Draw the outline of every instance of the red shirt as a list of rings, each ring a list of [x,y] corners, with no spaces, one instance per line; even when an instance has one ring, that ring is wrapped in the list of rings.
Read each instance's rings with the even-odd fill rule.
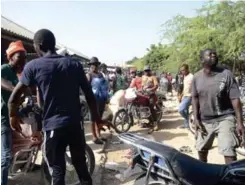
[[[137,77],[133,79],[130,85],[130,88],[136,88],[137,90],[142,88],[142,78],[141,77]]]

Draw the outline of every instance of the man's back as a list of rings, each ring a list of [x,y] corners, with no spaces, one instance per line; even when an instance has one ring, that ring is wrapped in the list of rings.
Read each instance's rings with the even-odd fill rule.
[[[20,82],[24,83],[26,85],[30,85],[34,84],[38,86],[41,100],[43,104],[43,110],[44,130],[50,130],[55,129],[65,125],[71,122],[80,122],[80,110],[79,91],[80,85],[84,79],[80,78],[84,72],[80,63],[71,59],[72,58],[56,55],[51,55],[51,56],[39,58],[34,60],[27,64]]]

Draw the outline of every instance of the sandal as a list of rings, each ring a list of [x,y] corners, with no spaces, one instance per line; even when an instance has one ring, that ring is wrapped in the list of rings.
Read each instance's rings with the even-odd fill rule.
[[[139,123],[139,127],[144,128],[148,128],[149,126],[149,124],[145,123]]]
[[[108,141],[107,140],[106,138],[100,137],[99,139],[103,141],[104,142]]]
[[[188,146],[182,146],[179,150],[181,151],[179,152],[188,153],[192,153],[192,151],[190,147]]]
[[[93,140],[94,144],[103,145],[104,143],[101,139],[97,138],[98,139]]]

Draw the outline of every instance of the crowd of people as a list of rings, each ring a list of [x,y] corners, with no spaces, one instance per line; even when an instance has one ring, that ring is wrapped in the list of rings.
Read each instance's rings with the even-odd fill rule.
[[[95,144],[103,144],[105,138],[101,137],[100,131],[103,125],[102,116],[111,96],[120,90],[124,90],[129,87],[148,94],[153,118],[152,122],[156,121],[153,109],[155,93],[158,89],[163,92],[172,94],[172,86],[178,92],[179,104],[179,112],[184,119],[183,128],[189,128],[189,107],[192,103],[197,130],[196,135],[196,146],[200,160],[207,162],[208,152],[211,148],[215,136],[218,135],[218,145],[219,151],[225,158],[226,164],[236,160],[235,148],[240,144],[237,135],[245,137],[240,99],[240,91],[231,71],[217,66],[218,60],[216,52],[211,49],[202,50],[199,58],[203,68],[194,75],[190,72],[188,64],[183,64],[178,75],[174,80],[169,72],[163,72],[158,78],[149,66],[145,66],[143,72],[132,68],[128,75],[118,66],[114,74],[108,72],[106,64],[101,64],[97,57],[92,57],[89,63],[90,68],[88,73],[85,73],[82,64],[68,56],[58,55],[55,50],[56,40],[54,34],[46,29],[41,29],[35,33],[33,41],[35,49],[39,57],[26,64],[26,51],[21,41],[12,42],[6,52],[10,63],[1,65],[1,138],[2,142],[1,149],[1,184],[6,185],[8,181],[8,170],[10,166],[12,156],[11,151],[12,144],[11,137],[11,129],[21,133],[20,120],[18,113],[18,108],[22,101],[24,96],[30,95],[30,87],[37,87],[37,93],[39,97],[39,104],[43,112],[43,121],[42,130],[45,136],[41,135],[41,130],[34,132],[33,137],[39,139],[44,138],[44,149],[43,154],[50,169],[53,185],[65,185],[64,179],[66,167],[64,154],[69,144],[73,164],[83,185],[92,185],[92,179],[87,169],[85,155],[85,135],[80,123],[81,119],[80,114],[81,108],[79,96],[82,90],[91,111],[91,116],[93,140]],[[245,84],[245,66],[240,82],[243,89]]]
[[[51,173],[53,185],[65,185],[64,177],[66,168],[64,155],[68,144],[69,146],[72,158],[72,162],[78,174],[81,184],[92,184],[92,180],[87,169],[85,155],[85,140],[84,131],[80,124],[81,118],[81,106],[79,97],[82,90],[91,111],[91,116],[93,140],[95,144],[103,144],[105,139],[101,137],[100,131],[103,125],[102,116],[106,105],[113,94],[118,91],[130,87],[147,92],[151,100],[152,96],[158,88],[158,81],[151,71],[150,67],[146,66],[143,71],[136,71],[132,70],[129,75],[125,75],[121,68],[116,68],[115,74],[108,73],[106,64],[101,64],[97,57],[92,57],[89,63],[90,69],[86,74],[81,63],[69,56],[58,55],[55,50],[56,40],[54,35],[50,30],[42,29],[35,33],[33,41],[35,50],[39,57],[27,63],[26,62],[26,51],[21,41],[11,42],[6,52],[9,63],[1,65],[1,87],[2,91],[1,98],[1,138],[2,142],[1,149],[1,184],[6,185],[8,181],[8,171],[11,163],[12,155],[12,129],[16,132],[22,132],[21,127],[21,118],[19,117],[18,110],[20,105],[26,96],[31,96],[31,89],[36,89],[38,103],[42,111],[42,126],[37,127],[43,130],[38,130],[32,134],[36,140],[43,140],[43,154]]]

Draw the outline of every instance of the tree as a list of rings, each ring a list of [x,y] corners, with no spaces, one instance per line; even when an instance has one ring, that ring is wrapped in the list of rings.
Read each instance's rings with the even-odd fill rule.
[[[136,60],[138,62],[140,61],[145,64],[149,64],[154,70],[167,70],[171,72],[177,72],[180,64],[185,63],[189,64],[192,71],[194,72],[200,69],[200,65],[199,63],[200,59],[199,54],[201,50],[208,48],[212,48],[216,49],[219,56],[219,60],[221,64],[225,64],[231,67],[239,60],[241,53],[245,51],[245,1],[240,1],[236,2],[228,1],[216,2],[210,1],[197,11],[197,16],[190,18],[179,15],[176,16],[162,25],[162,40],[167,40],[170,44],[166,45],[166,44],[151,45],[147,53],[143,58]]]

